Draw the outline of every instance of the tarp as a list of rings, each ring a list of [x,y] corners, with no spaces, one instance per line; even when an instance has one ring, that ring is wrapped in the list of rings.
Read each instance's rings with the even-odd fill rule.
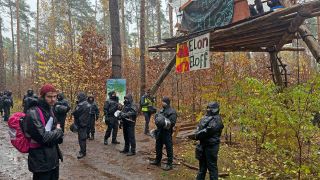
[[[183,14],[182,21],[182,25],[183,29],[187,29],[190,32],[194,32],[213,28],[217,27],[221,27],[229,24],[232,22],[234,9],[234,0],[198,0],[194,1],[184,9]]]

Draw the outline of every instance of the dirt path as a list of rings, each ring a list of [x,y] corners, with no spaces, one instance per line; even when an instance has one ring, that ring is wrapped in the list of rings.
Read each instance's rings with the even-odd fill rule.
[[[76,156],[79,149],[77,141],[77,135],[70,132],[65,133],[64,143],[60,146],[64,156],[64,161],[60,166],[60,179],[64,180],[75,179],[111,179],[113,180],[118,179],[137,180],[144,179],[148,180],[153,179],[167,179],[162,177],[163,171],[156,167],[148,165],[148,154],[145,152],[151,152],[154,148],[154,140],[140,133],[136,133],[137,143],[137,155],[129,157],[118,152],[123,148],[123,141],[122,132],[118,134],[118,140],[122,143],[119,145],[109,145],[105,146],[102,142],[104,133],[97,133],[95,140],[87,142],[87,156],[83,159],[77,160]],[[6,123],[1,120],[0,125],[0,179],[32,179],[32,174],[28,171],[27,162],[27,154],[21,154],[11,146],[7,130],[8,129]]]

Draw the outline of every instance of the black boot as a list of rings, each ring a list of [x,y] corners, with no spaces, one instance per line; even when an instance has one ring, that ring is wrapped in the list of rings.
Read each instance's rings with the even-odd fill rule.
[[[134,156],[136,154],[135,151],[132,151],[128,153],[127,156]]]
[[[108,140],[106,138],[104,141],[104,145],[108,145]]]
[[[120,142],[116,140],[114,140],[113,139],[112,144],[120,144]]]
[[[168,171],[173,169],[173,166],[169,164],[166,164],[162,169],[166,171]]]
[[[150,161],[149,164],[152,165],[161,166],[161,162],[157,160],[152,160],[154,161]]]
[[[130,151],[124,149],[119,152],[125,154],[126,154]]]
[[[94,134],[91,134],[91,135],[89,139],[90,140],[94,140]]]
[[[85,157],[86,155],[87,154],[83,153],[80,152],[77,157],[77,159],[80,159]]]

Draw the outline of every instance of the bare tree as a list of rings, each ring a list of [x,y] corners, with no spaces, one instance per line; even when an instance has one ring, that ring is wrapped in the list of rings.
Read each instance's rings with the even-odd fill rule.
[[[20,51],[20,17],[19,12],[20,8],[19,7],[19,2],[20,4],[19,0],[16,0],[16,10],[17,26],[17,68],[18,72],[17,70],[18,76],[18,95],[20,98],[21,94],[21,68]]]
[[[159,45],[161,42],[162,37],[161,35],[162,31],[161,30],[161,26],[162,22],[161,17],[161,0],[157,0],[157,38]],[[162,53],[159,53],[160,60],[162,60]]]
[[[2,34],[2,19],[0,16],[0,91],[4,91],[6,88],[6,79],[5,64],[4,57],[3,53],[4,53],[3,47]]]
[[[142,95],[145,93],[146,83],[146,73],[145,56],[145,0],[141,0],[140,9],[140,69],[141,77],[140,82],[141,80],[140,87],[140,95]]]
[[[12,57],[11,72],[12,77],[14,77],[15,73],[15,47],[14,32],[13,25],[14,27],[13,20],[13,2],[10,0],[8,2],[10,12],[11,28],[12,44]]]
[[[113,78],[117,79],[122,77],[121,68],[122,64],[121,63],[121,48],[120,29],[120,24],[118,2],[118,0],[110,0],[109,3],[110,20],[111,30],[112,51],[112,78]]]

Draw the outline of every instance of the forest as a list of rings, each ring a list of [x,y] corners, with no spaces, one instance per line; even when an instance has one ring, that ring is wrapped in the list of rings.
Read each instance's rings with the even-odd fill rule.
[[[133,94],[134,102],[138,104],[141,96],[148,90],[152,88],[167,66],[176,55],[175,51],[149,51],[149,47],[168,42],[172,38],[186,35],[181,31],[182,16],[179,10],[180,0],[28,0],[0,0],[0,91],[9,90],[13,92],[15,103],[14,111],[20,111],[22,98],[28,89],[34,89],[36,93],[43,84],[50,83],[62,92],[71,103],[73,109],[76,105],[76,98],[79,91],[94,95],[101,110],[107,98],[107,79],[126,79],[126,92]],[[320,179],[320,136],[319,132],[320,122],[319,114],[320,106],[320,66],[302,37],[297,32],[295,37],[289,45],[291,51],[281,51],[276,55],[286,67],[284,87],[274,82],[275,75],[270,64],[270,54],[266,52],[235,51],[231,52],[214,51],[210,53],[210,68],[182,73],[178,73],[175,68],[169,69],[169,73],[154,93],[157,108],[161,108],[161,100],[164,95],[170,97],[172,106],[178,113],[177,124],[197,123],[202,117],[209,102],[216,101],[220,103],[220,112],[224,125],[218,159],[219,172],[227,175],[226,179]],[[167,173],[159,173],[159,179],[195,179],[198,162],[194,156],[195,140],[179,138],[174,145],[175,159],[178,165],[174,170]],[[320,17],[320,16],[305,19],[303,25],[309,29],[312,37],[320,45]],[[99,121],[96,128],[101,132],[105,131],[105,123]],[[294,0],[292,4],[301,4],[311,2],[311,0]],[[68,126],[74,121],[68,115]],[[143,124],[144,119],[140,115],[139,120]],[[248,3],[254,5],[254,0]]]

